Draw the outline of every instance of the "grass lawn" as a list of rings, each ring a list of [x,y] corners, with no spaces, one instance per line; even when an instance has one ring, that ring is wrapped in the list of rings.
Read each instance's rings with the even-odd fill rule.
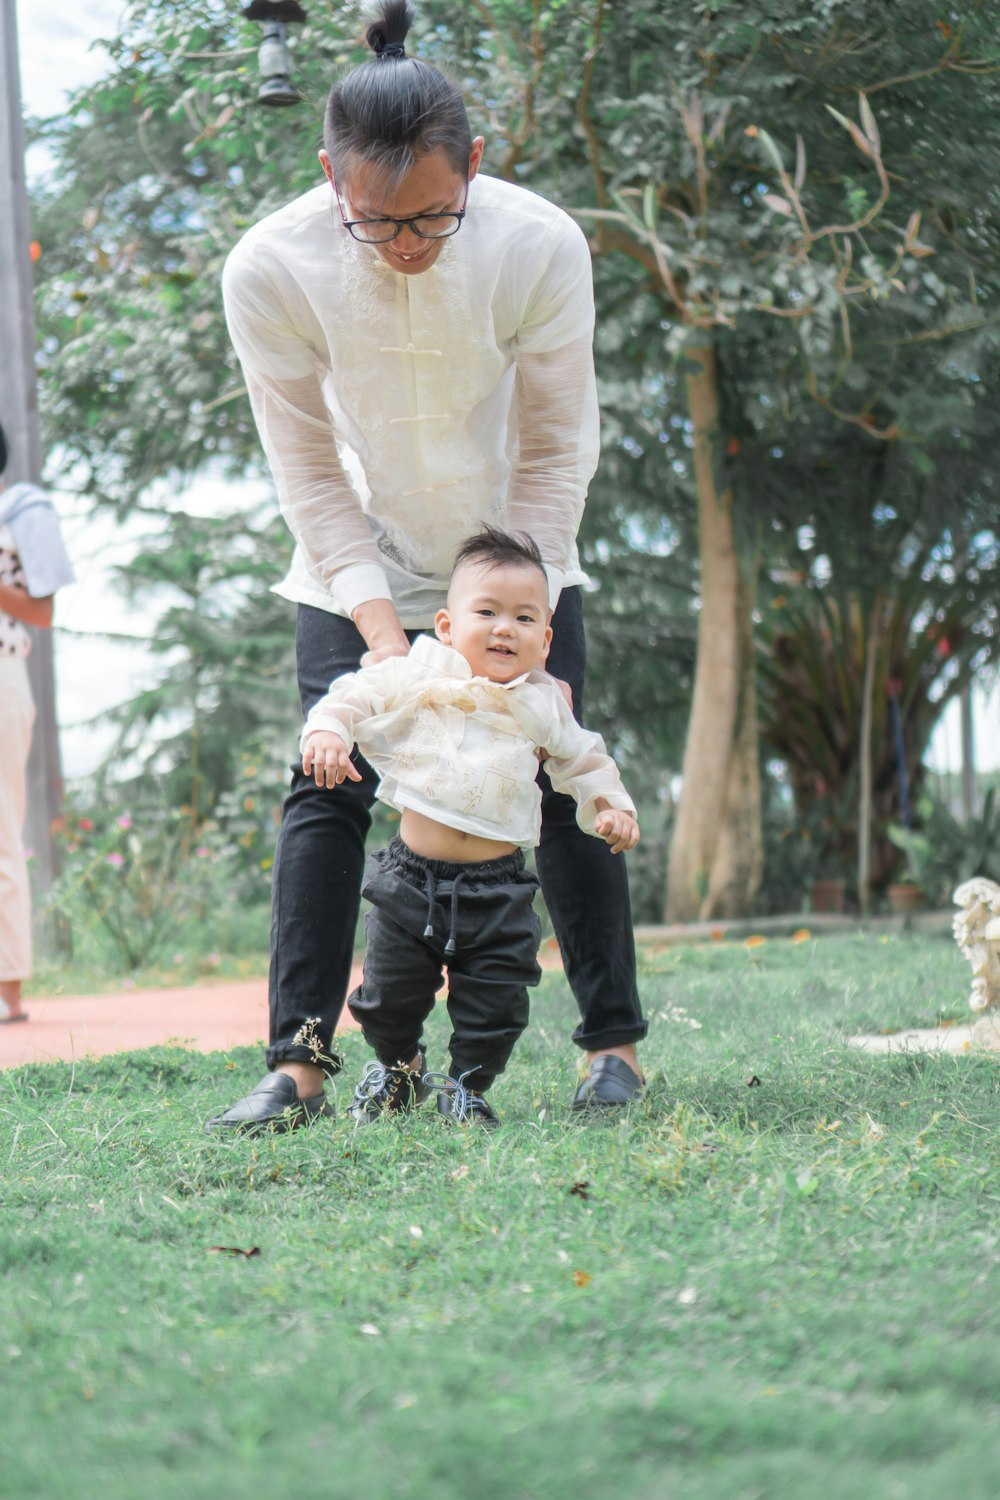
[[[215,1142],[199,1122],[260,1076],[256,1052],[204,1057],[168,1048],[75,1065],[34,1066],[0,1075],[0,1492],[6,1500],[228,1500],[246,1496],[427,1497],[431,1500],[940,1500],[992,1500],[1000,1490],[1000,1322],[995,1285],[1000,1257],[999,1062],[984,1057],[871,1057],[846,1048],[847,1033],[966,1019],[967,967],[947,940],[856,937],[677,950],[649,957],[642,969],[651,1086],[645,1107],[603,1126],[571,1118],[573,1004],[561,976],[547,976],[535,999],[533,1027],[493,1094],[505,1127],[492,1137],[452,1131],[427,1108],[406,1122],[355,1133],[342,1116],[291,1137]],[[357,1077],[367,1056],[360,1037],[345,1038],[347,1076]],[[431,1064],[441,1066],[448,1018],[438,1013],[431,1031]],[[210,1247],[259,1248],[252,1259]]]
[[[36,960],[33,976],[24,986],[25,999],[36,997],[93,995],[140,989],[173,988],[219,982],[265,978],[268,972],[269,956],[266,948],[239,956],[194,952],[188,943],[185,951],[176,953],[169,962],[149,963],[127,973],[109,969],[94,962],[44,954]]]

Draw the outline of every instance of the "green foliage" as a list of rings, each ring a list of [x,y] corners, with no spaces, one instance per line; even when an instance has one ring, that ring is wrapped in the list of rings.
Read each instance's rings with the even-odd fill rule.
[[[839,806],[829,797],[817,797],[801,810],[795,804],[786,767],[779,763],[762,767],[764,852],[766,877],[755,905],[756,915],[777,915],[806,910],[811,885],[818,880],[852,880],[853,872],[843,853],[843,829],[850,817],[850,807]]]
[[[504,0],[462,6],[422,0],[412,47],[462,80],[475,127],[487,136],[487,169],[523,183],[578,213],[594,248],[604,452],[580,539],[598,594],[590,607],[591,713],[600,728],[652,785],[679,766],[694,665],[697,542],[682,347],[691,330],[716,340],[723,419],[717,442],[720,478],[733,487],[741,544],[772,578],[802,565],[801,528],[811,528],[839,600],[855,589],[866,608],[878,583],[876,542],[888,506],[904,530],[925,521],[929,546],[956,544],[953,571],[975,529],[996,530],[991,427],[996,403],[1000,114],[992,18],[971,0],[922,18],[881,1],[679,6]],[[295,77],[307,100],[297,111],[256,107],[258,29],[222,0],[137,0],[108,44],[109,75],[41,131],[60,167],[35,200],[42,409],[49,443],[98,503],[127,514],[154,481],[205,471],[237,476],[260,472],[260,450],[223,323],[218,281],[225,254],[250,223],[315,183],[323,101],[332,78],[361,58],[353,17],[312,4],[307,25],[290,29]],[[162,742],[168,797],[207,816],[237,780],[228,747],[253,734],[291,744],[290,631],[262,588],[282,567],[276,530],[258,572],[242,574],[242,604],[226,595],[219,553],[238,542],[241,526],[173,520],[177,558],[147,548],[134,575],[163,596],[181,585],[183,602],[163,621],[164,678],[121,716],[121,752]],[[959,609],[988,655],[998,636],[981,588],[975,624],[967,592]],[[838,742],[851,734],[850,706],[830,698]],[[200,577],[198,597],[182,593],[186,570]],[[267,528],[247,521],[253,549]],[[252,702],[257,674],[267,701]]]
[[[96,931],[102,936],[114,967],[121,963],[127,972],[162,954],[166,943],[186,919],[203,915],[211,893],[198,867],[208,849],[190,849],[190,823],[179,814],[162,813],[150,825],[137,827],[127,813],[96,826],[93,819],[71,817],[64,847],[66,868],[48,895],[45,912],[54,920],[72,956],[75,935]]]
[[[196,827],[217,814],[218,803],[240,785],[248,757],[286,766],[293,755],[301,716],[295,691],[293,609],[267,590],[290,556],[286,528],[269,512],[206,517],[172,509],[127,565],[116,570],[119,587],[129,601],[161,609],[148,651],[159,667],[146,689],[105,716],[118,728],[115,747],[99,782],[112,785],[111,798],[144,798],[151,777],[169,806],[182,808]]]
[[[42,926],[54,934],[65,956],[104,962],[112,973],[129,973],[171,959],[180,947],[207,955],[242,947],[245,940],[241,915],[256,910],[255,947],[265,948],[273,844],[280,812],[281,785],[273,775],[263,774],[248,752],[242,752],[243,785],[218,800],[215,817],[196,819],[190,806],[177,808],[159,794],[130,805],[107,800],[89,804],[87,814],[71,808],[64,818],[60,836],[63,870],[39,909]]]
[[[145,486],[164,477],[191,474],[211,464],[237,476],[260,466],[259,448],[224,327],[218,280],[227,251],[250,223],[315,182],[320,98],[313,97],[314,131],[278,112],[255,108],[257,26],[243,22],[231,5],[153,0],[130,8],[121,35],[107,43],[110,74],[78,95],[66,118],[47,123],[40,135],[60,160],[59,177],[35,195],[35,231],[42,248],[38,307],[44,416],[65,457],[84,466],[81,489],[122,513],[133,507]],[[322,26],[301,39],[317,75],[332,68],[338,49]]]
[[[906,879],[922,888],[933,903],[946,901],[958,885],[976,876],[1000,882],[1000,812],[995,791],[990,789],[980,815],[968,823],[959,823],[947,808],[923,797],[917,806],[918,828],[906,828],[898,824],[889,824],[887,836],[906,857]]]
[[[597,648],[607,715],[629,724],[621,743],[647,742],[660,763],[677,767],[693,667],[694,615],[671,585],[694,572],[693,484],[682,380],[685,343],[709,335],[717,346],[722,425],[715,437],[718,489],[731,488],[747,577],[758,567],[777,579],[801,566],[801,538],[808,527],[819,564],[811,583],[832,600],[857,599],[866,616],[893,560],[882,537],[888,518],[938,575],[931,622],[912,616],[912,636],[933,644],[935,627],[960,624],[964,649],[905,710],[912,781],[934,720],[964,675],[995,656],[995,501],[991,433],[996,372],[997,218],[990,166],[1000,162],[994,37],[979,7],[962,6],[950,22],[913,26],[881,4],[796,6],[609,7],[574,9],[493,6],[487,51],[500,78],[507,170],[565,203],[587,228],[594,249],[610,506],[597,479],[588,524],[612,626]],[[799,816],[828,825],[825,866],[854,864],[858,706],[864,656],[850,658],[855,689],[827,692],[817,720],[815,682],[803,700],[797,670],[765,710],[789,759]],[[880,825],[896,811],[895,757],[879,697]],[[823,654],[821,612],[801,624],[806,649]],[[614,524],[623,513],[627,562],[615,568]],[[814,861],[819,844],[798,838],[794,871]],[[778,860],[790,853],[785,831],[769,843]],[[763,904],[791,883],[781,867]],[[893,857],[882,836],[876,849],[882,873]],[[671,537],[665,569],[655,543],[667,532]]]
[[[886,837],[887,824],[899,818],[901,791],[892,706],[896,701],[902,725],[905,771],[911,798],[920,791],[925,751],[944,705],[967,685],[995,648],[997,541],[991,534],[947,535],[935,545],[887,518],[870,541],[870,554],[857,566],[871,578],[867,589],[839,586],[813,564],[814,576],[786,576],[787,593],[772,594],[763,629],[761,718],[764,740],[787,765],[797,810],[804,817],[816,804],[839,809],[834,851],[847,864],[856,843],[861,713],[865,667],[871,650],[876,654],[872,738],[874,842],[873,871],[876,883],[885,882],[896,860]],[[841,570],[851,577],[850,558]]]

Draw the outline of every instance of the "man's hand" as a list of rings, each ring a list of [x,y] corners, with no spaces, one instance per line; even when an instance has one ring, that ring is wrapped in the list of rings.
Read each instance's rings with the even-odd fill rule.
[[[610,846],[613,854],[626,851],[634,847],[639,840],[639,827],[634,817],[628,812],[621,809],[607,808],[599,813],[595,820],[594,832]]]
[[[571,711],[573,710],[573,701],[572,688],[568,682],[553,676],[552,680],[557,686]]]
[[[303,772],[307,776],[312,774],[318,787],[333,788],[348,779],[359,783],[363,778],[350,759],[350,751],[341,737],[329,731],[319,730],[310,734],[306,741],[302,755]]]
[[[396,642],[372,649],[364,653],[360,659],[360,667],[365,668],[370,668],[391,657],[408,656],[410,648],[410,642],[404,637],[401,643]]]
[[[573,706],[572,688],[568,682],[554,676],[543,668],[536,668],[529,675],[529,681],[545,680],[557,687],[572,712]]]
[[[368,647],[360,662],[361,668],[368,668],[392,657],[409,655],[410,644],[391,600],[377,599],[364,602],[353,611],[352,618]]]

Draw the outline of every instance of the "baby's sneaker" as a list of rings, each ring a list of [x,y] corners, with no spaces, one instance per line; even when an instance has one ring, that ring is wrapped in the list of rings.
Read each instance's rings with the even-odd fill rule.
[[[419,1065],[413,1071],[402,1064],[386,1065],[378,1061],[369,1062],[356,1088],[353,1100],[347,1111],[357,1126],[370,1124],[388,1116],[406,1112],[423,1102],[431,1092],[423,1076],[426,1060],[423,1051],[418,1053]]]
[[[437,1109],[442,1116],[458,1126],[465,1127],[477,1126],[490,1131],[499,1129],[500,1121],[483,1096],[466,1087],[464,1081],[470,1074],[466,1073],[456,1079],[447,1074],[425,1073],[422,1082],[429,1088],[436,1084],[440,1085],[437,1097]]]

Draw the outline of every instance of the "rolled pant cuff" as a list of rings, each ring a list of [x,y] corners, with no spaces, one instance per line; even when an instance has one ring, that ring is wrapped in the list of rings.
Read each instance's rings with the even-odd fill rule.
[[[343,1069],[343,1059],[336,1053],[317,1059],[309,1047],[298,1044],[284,1044],[279,1042],[266,1050],[265,1057],[266,1065],[269,1071],[275,1071],[279,1063],[288,1062],[296,1062],[312,1064],[321,1068],[327,1077],[333,1078]]]
[[[589,1052],[597,1052],[613,1047],[636,1044],[646,1037],[649,1023],[643,1020],[635,1025],[613,1029],[608,1029],[589,1033],[583,1032],[578,1028],[572,1035],[572,1042],[582,1050]]]
[[[424,1044],[421,1038],[417,1038],[412,1044],[404,1041],[402,1045],[376,1038],[363,1031],[365,1040],[375,1053],[378,1060],[386,1067],[394,1067],[398,1065],[408,1066],[410,1062],[424,1051]]]

